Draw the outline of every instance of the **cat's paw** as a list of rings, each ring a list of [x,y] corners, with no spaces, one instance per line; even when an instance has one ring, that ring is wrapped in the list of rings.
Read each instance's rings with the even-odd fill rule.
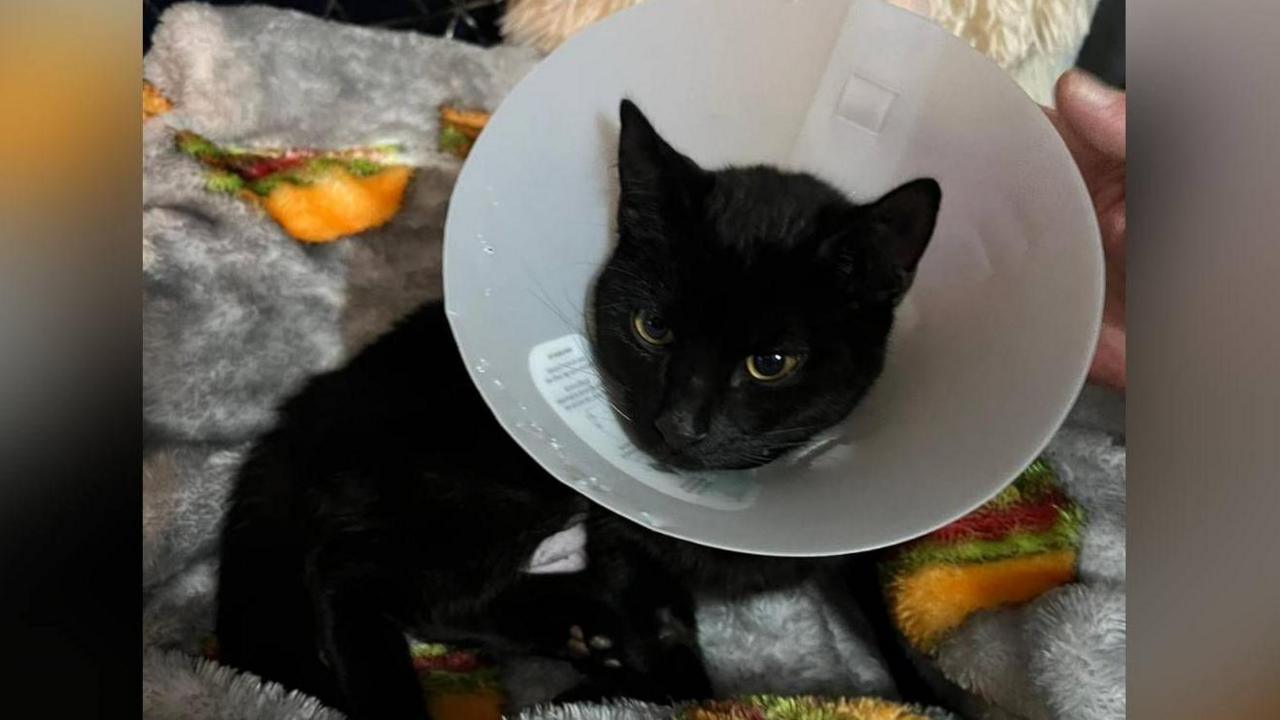
[[[575,624],[569,627],[565,650],[569,657],[575,661],[597,663],[604,668],[613,669],[620,669],[623,664],[617,649],[617,643],[610,634],[588,632],[580,625]]]

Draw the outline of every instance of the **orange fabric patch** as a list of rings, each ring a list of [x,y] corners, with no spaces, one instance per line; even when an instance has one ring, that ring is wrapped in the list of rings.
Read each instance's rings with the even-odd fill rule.
[[[431,717],[443,720],[501,720],[503,700],[497,693],[477,692],[461,694],[450,693],[428,694],[428,709]]]
[[[443,105],[440,109],[440,118],[442,123],[452,126],[471,139],[477,138],[489,120],[491,114],[485,111],[473,110],[465,110]]]
[[[1053,588],[1072,581],[1075,576],[1076,552],[1068,550],[1037,555],[966,565],[939,565],[927,566],[893,581],[889,589],[889,601],[897,624],[907,639],[918,649],[929,652],[947,632],[958,626],[974,612],[1028,601]]]
[[[143,121],[168,112],[172,109],[172,103],[149,83],[144,81],[142,91],[142,117]]]
[[[440,124],[439,145],[441,150],[452,154],[461,159],[465,159],[474,143],[489,120],[491,113],[478,110],[466,110],[443,105],[439,110],[439,120]]]
[[[399,209],[412,171],[405,166],[392,166],[367,177],[358,178],[339,168],[333,169],[312,185],[304,186],[282,183],[271,191],[262,201],[263,207],[293,238],[308,242],[327,242],[381,225],[391,219]]]

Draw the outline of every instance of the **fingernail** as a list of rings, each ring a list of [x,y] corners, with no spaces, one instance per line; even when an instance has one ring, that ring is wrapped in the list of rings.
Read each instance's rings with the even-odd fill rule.
[[[1071,73],[1072,79],[1067,88],[1069,94],[1076,101],[1097,108],[1105,107],[1111,104],[1116,98],[1120,91],[1108,85],[1089,72],[1075,68]]]

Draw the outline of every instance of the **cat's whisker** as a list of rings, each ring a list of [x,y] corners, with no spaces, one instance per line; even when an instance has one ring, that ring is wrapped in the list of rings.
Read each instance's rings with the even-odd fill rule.
[[[620,408],[613,400],[614,397],[625,397],[627,388],[615,379],[602,372],[597,373],[603,387],[603,396],[607,402],[614,411],[628,422],[633,422],[631,416]],[[591,353],[594,361],[595,350],[592,348]]]
[[[568,330],[576,330],[581,326],[576,324],[554,303],[550,294],[536,276],[526,264],[524,268],[525,275],[529,278],[531,286],[530,293],[563,323]]]
[[[633,422],[632,421],[631,417],[624,412],[612,401],[608,399],[608,403],[616,413],[622,417],[629,422]]]
[[[549,294],[539,286],[536,292],[531,289],[530,294],[541,303],[565,325],[567,329],[573,330],[575,327],[569,319],[551,300]]]
[[[781,435],[787,435],[799,433],[806,433],[820,431],[825,426],[800,426],[802,427],[784,428],[767,431],[755,434],[759,437],[771,437]]]

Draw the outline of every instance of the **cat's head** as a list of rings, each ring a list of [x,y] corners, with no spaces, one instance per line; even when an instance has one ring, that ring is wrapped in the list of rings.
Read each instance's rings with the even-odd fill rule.
[[[933,231],[942,193],[931,178],[906,183],[871,204],[857,205],[813,176],[760,167],[705,170],[667,144],[633,103],[622,101],[618,164],[620,183],[616,249],[596,281],[593,306],[593,343],[610,397],[635,443],[659,462],[685,469],[742,468],[764,464],[843,419],[865,394],[881,371],[895,308],[910,284]]]

